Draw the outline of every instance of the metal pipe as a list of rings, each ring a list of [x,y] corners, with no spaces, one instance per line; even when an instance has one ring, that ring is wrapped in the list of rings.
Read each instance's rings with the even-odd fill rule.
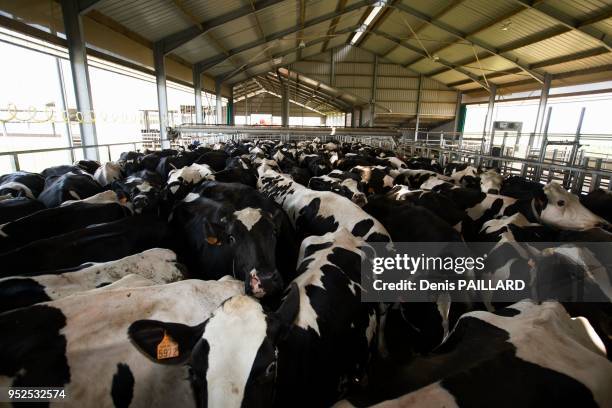
[[[548,144],[548,132],[550,121],[552,114],[552,107],[549,107],[545,125],[544,132],[542,135],[542,139],[540,149],[539,159],[539,163],[544,163],[547,148]],[[535,181],[539,181],[542,173],[542,168],[540,165],[536,171],[534,177]]]
[[[534,133],[542,133],[542,126],[544,122],[544,115],[546,110],[549,94],[551,83],[551,78],[552,78],[550,74],[545,74],[544,81],[541,92],[536,119],[536,122],[534,128]]]
[[[56,57],[56,66],[58,77],[59,84],[60,88],[60,100],[62,115],[66,112],[65,128],[68,146],[73,147],[72,132],[70,120],[70,117],[67,106],[67,99],[66,90],[61,60],[59,57]],[[71,162],[74,163],[75,161],[74,150],[70,149]]]
[[[83,35],[82,22],[80,15],[79,2],[70,0],[61,0],[61,5],[68,51],[70,60],[77,110],[80,112],[81,120],[79,124],[81,139],[83,145],[97,145],[97,138],[90,83],[87,61],[85,40]],[[92,148],[84,148],[84,154],[85,158],[93,160],[99,160],[99,154],[97,150]]]
[[[154,63],[156,82],[158,101],[158,107],[160,130],[160,143],[162,148],[170,148],[170,142],[167,137],[168,117],[168,107],[166,82],[165,57],[162,44],[156,43],[154,46]]]
[[[494,106],[496,97],[496,93],[497,89],[496,85],[490,85],[490,94],[485,121],[483,129],[483,132],[481,144],[480,153],[485,153],[485,145],[487,133],[490,131],[492,124]]]
[[[216,78],[215,83],[216,106],[216,124],[219,125],[223,124],[222,101],[222,93],[221,95],[222,87],[222,83],[220,78]]]
[[[193,72],[194,94],[195,97],[196,123],[203,123],[202,106],[202,86],[201,82],[202,76],[198,66],[194,65],[192,70]]]

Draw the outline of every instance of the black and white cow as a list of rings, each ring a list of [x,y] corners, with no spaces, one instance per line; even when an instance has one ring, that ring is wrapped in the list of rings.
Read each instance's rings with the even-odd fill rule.
[[[73,270],[65,270],[57,273],[28,277],[15,276],[0,279],[0,312],[58,299],[77,293],[110,285],[129,275],[133,274],[149,280],[154,284],[160,284],[174,282],[183,279],[183,267],[177,263],[175,254],[169,249],[155,248],[114,261],[84,264]]]
[[[119,163],[107,162],[98,167],[93,176],[96,181],[102,186],[106,186],[110,185],[115,181],[123,178],[123,169]]]
[[[89,174],[94,175],[98,168],[100,167],[100,163],[96,161],[92,160],[80,160],[73,163],[77,166]]]
[[[81,202],[76,202],[69,205],[46,209],[8,223],[0,225],[0,253],[25,245],[30,242],[51,237],[84,228],[90,225],[114,221],[131,214],[127,208],[117,203],[103,204],[92,204]]]
[[[218,201],[191,193],[185,200],[176,205],[171,216],[171,223],[180,238],[179,253],[193,276],[208,279],[217,279],[225,275],[231,275],[244,282],[246,292],[255,296],[274,295],[282,290],[283,280],[276,266],[277,229],[275,221],[270,213],[258,207],[246,207],[238,210],[229,202]]]
[[[178,169],[171,170],[168,176],[167,187],[174,196],[178,199],[184,198],[191,189],[197,184],[212,174],[213,174],[213,170],[208,165],[193,163],[195,164]]]
[[[97,181],[90,175],[86,173],[82,174],[77,174],[70,172],[57,177],[47,178],[45,189],[41,193],[38,198],[44,204],[49,208],[58,207],[65,201],[70,200],[80,200],[94,195],[103,191],[103,189]]]
[[[494,313],[479,311],[464,314],[447,340],[430,356],[421,357],[406,365],[382,366],[376,375],[371,375],[368,391],[338,403],[333,407],[340,408],[373,406],[389,408],[483,406],[608,406],[612,398],[612,390],[609,385],[612,374],[612,364],[605,357],[603,345],[590,324],[584,318],[571,318],[558,302],[546,302],[539,305],[528,301],[523,301]]]
[[[0,277],[19,275],[41,275],[44,271],[75,267],[87,262],[104,262],[114,260],[149,249],[158,247],[171,248],[172,241],[167,223],[150,216],[130,216],[111,222],[95,225],[49,238],[35,241],[11,251],[0,254],[0,264],[4,265],[0,273]]]
[[[19,197],[24,197],[32,199],[37,198],[44,188],[45,184],[45,179],[38,174],[20,171],[0,176],[0,196],[8,195],[14,198]]]
[[[367,203],[367,199],[363,190],[364,188],[360,176],[352,172],[344,172],[340,170],[333,170],[327,175],[311,178],[308,183],[308,188],[319,191],[331,191],[349,199],[361,207]]]
[[[315,191],[296,183],[288,177],[270,169],[260,174],[258,185],[260,191],[281,205],[291,220],[299,236],[319,235],[345,228],[358,237],[363,237],[369,242],[381,241],[385,242],[390,241],[389,235],[382,224],[362,210],[359,206],[349,200],[334,193],[325,191]]]
[[[121,199],[129,201],[136,214],[152,214],[157,215],[160,211],[160,202],[162,198],[162,194],[163,182],[159,174],[146,170],[142,170],[132,174],[124,180],[120,180],[113,183],[113,189],[117,192]]]
[[[601,189],[598,189],[591,192],[587,195],[580,198],[581,203],[588,209],[597,215],[603,218],[610,223],[612,223],[612,191],[605,191]]]
[[[185,325],[195,325],[204,320],[225,300],[241,293],[242,283],[234,281],[213,281],[188,280],[168,284],[143,287],[91,291],[49,302],[13,310],[0,315],[0,331],[4,334],[0,340],[0,358],[2,362],[0,387],[64,387],[70,398],[64,403],[66,407],[117,406],[126,407],[165,406],[198,407],[190,380],[190,369],[185,366],[160,365],[150,361],[134,348],[128,337],[128,329],[133,322],[140,319],[153,319],[174,322]],[[187,348],[179,348],[177,360],[189,357]],[[175,338],[167,340],[171,344],[185,337],[169,332]],[[158,333],[150,332],[148,337],[153,339]]]
[[[0,200],[0,224],[2,224],[13,221],[25,216],[29,215],[46,208],[43,203],[35,199],[31,199],[24,197],[19,197],[17,198],[11,198]]]
[[[481,191],[485,193],[494,194],[500,194],[501,189],[503,182],[503,178],[496,169],[490,169],[486,171],[479,174]]]
[[[360,176],[361,182],[364,186],[365,191],[370,194],[381,194],[390,190],[394,184],[394,178],[389,174],[389,170],[383,166],[355,166],[349,171]]]
[[[166,361],[170,363],[191,365],[193,372],[192,379],[200,407],[273,407],[321,407],[331,405],[352,385],[361,381],[369,355],[370,343],[376,332],[376,316],[372,304],[360,302],[360,286],[354,279],[358,278],[365,242],[344,229],[326,235],[309,237],[302,245],[300,269],[303,273],[292,284],[284,301],[276,312],[265,312],[259,303],[246,296],[234,297],[226,302],[201,324],[189,327],[169,321],[137,321],[129,329],[130,336],[135,345],[152,360],[156,360],[155,348],[165,333],[176,339],[186,356]],[[317,391],[303,393],[305,383]]]

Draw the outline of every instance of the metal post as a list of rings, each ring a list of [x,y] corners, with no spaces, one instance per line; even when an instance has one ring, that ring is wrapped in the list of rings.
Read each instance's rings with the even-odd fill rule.
[[[233,126],[234,124],[235,126],[235,118],[234,97],[234,87],[230,85],[230,95],[228,99],[228,105],[227,109],[228,113],[228,124]]]
[[[170,148],[170,142],[167,137],[168,117],[168,107],[166,82],[165,61],[165,57],[162,45],[157,43],[154,46],[154,63],[158,101],[158,106],[160,129],[160,143],[162,149]]]
[[[462,95],[461,91],[457,93],[457,98],[455,111],[455,115],[453,129],[454,132],[457,132],[459,130],[457,129],[459,122],[459,118],[461,110]]]
[[[335,54],[334,49],[330,49],[330,86],[335,87],[336,67]]]
[[[551,168],[548,169],[548,174],[547,181],[548,183],[552,182],[554,175],[554,170]],[[558,149],[554,149],[553,151],[552,158],[552,163],[554,164],[557,158],[558,154]]]
[[[548,140],[547,141],[548,130],[552,113],[552,107],[549,107],[543,134],[542,133],[542,137],[539,155],[539,160],[540,165],[536,171],[535,177],[535,181],[539,181],[542,174],[543,164],[545,159]]]
[[[576,157],[580,144],[581,129],[585,113],[586,108],[582,107],[577,127],[575,135],[574,141],[568,162],[568,166],[573,166],[576,161]],[[567,189],[572,183],[572,177],[571,172],[567,172],[564,178],[564,184]]]
[[[371,90],[370,111],[370,117],[369,126],[372,127],[374,126],[376,106],[375,105],[377,88],[378,66],[378,55],[375,54],[374,56],[373,73]]]
[[[222,99],[222,95],[221,93],[222,87],[222,83],[220,78],[216,78],[215,81],[215,85],[216,107],[216,124],[223,124]]]
[[[356,110],[354,107],[352,110],[351,116],[351,120],[350,125],[351,127],[355,127],[356,125]]]
[[[601,178],[601,174],[592,174],[590,186],[590,191],[594,191],[600,187]],[[595,170],[599,171],[600,170],[601,170],[603,159],[601,158],[597,158],[595,162]]]
[[[202,76],[198,65],[197,64],[193,66],[193,74],[194,92],[195,100],[196,122],[198,124],[203,124],[202,103],[202,86],[201,82]]]
[[[73,147],[72,132],[71,128],[70,117],[67,106],[67,98],[64,78],[63,71],[60,58],[56,56],[56,65],[60,90],[60,106],[62,114],[61,115],[63,120],[65,112],[65,119],[64,121],[68,147]],[[69,149],[72,164],[75,162],[74,149]]]
[[[79,126],[82,144],[87,146],[98,145],[95,125],[90,83],[87,62],[85,41],[83,36],[82,23],[79,11],[79,2],[70,0],[61,0],[62,12],[67,43],[69,54],[77,108],[82,116]],[[84,148],[84,155],[86,159],[95,160],[99,159],[97,148]]]
[[[421,102],[420,104],[422,88],[423,76],[419,74],[418,82],[418,86],[416,102],[416,109],[415,116],[416,114],[415,131],[415,141],[417,141],[418,137],[419,128],[420,122],[420,108]]]
[[[585,176],[586,169],[588,166],[589,157],[582,157],[580,162],[580,166],[584,169],[580,171],[577,177],[577,180],[575,188],[573,191],[576,194],[581,194],[582,192]]]
[[[358,124],[360,128],[363,124],[363,107],[359,107],[359,119]]]
[[[480,152],[482,155],[485,151],[485,145],[487,133],[489,132],[492,125],[493,120],[493,115],[494,105],[496,97],[496,92],[497,88],[496,85],[490,85],[490,94],[487,111],[484,124],[483,133]],[[482,159],[479,157],[478,162],[480,163]]]
[[[283,127],[289,127],[289,91],[288,82],[286,81],[281,84],[281,122]],[[327,116],[326,119],[327,121]]]
[[[548,98],[551,84],[551,74],[544,74],[544,82],[542,87],[535,125],[534,129],[534,133],[542,133],[542,126],[544,122],[544,115],[546,111],[547,103]]]

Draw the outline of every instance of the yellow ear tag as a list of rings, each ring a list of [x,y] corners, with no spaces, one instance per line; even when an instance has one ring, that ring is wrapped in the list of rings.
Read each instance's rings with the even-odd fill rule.
[[[157,359],[160,360],[165,359],[174,358],[179,356],[179,347],[177,343],[164,331],[164,335],[161,341],[157,346]]]
[[[208,236],[207,238],[207,242],[211,245],[218,245],[220,244],[217,237],[212,236]]]

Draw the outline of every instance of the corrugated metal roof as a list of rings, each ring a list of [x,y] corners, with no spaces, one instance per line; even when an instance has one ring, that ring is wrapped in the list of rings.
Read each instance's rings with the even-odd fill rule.
[[[180,13],[179,9],[171,2],[164,0],[103,0],[96,4],[96,9],[103,14],[134,31],[151,41],[155,41],[180,30],[187,28],[191,25]]]
[[[365,33],[358,48],[346,46],[352,32],[326,37],[338,5],[338,1],[320,0],[305,0],[304,20],[308,22],[327,14],[329,18],[303,30],[299,37],[300,0],[285,0],[254,13],[246,0],[182,0],[178,2],[167,0],[100,0],[95,6],[96,11],[152,42],[194,26],[194,21],[209,21],[220,16],[236,15],[229,22],[189,39],[171,52],[191,63],[219,58],[229,50],[230,56],[207,70],[210,75],[225,75],[246,64],[247,70],[232,77],[231,82],[245,79],[299,59],[326,60],[319,55],[325,49],[337,49],[337,75],[355,75],[336,79],[357,90],[365,83],[363,77],[371,73],[374,52],[387,62],[378,68],[381,75],[396,76],[407,83],[414,80],[415,73],[426,75],[437,74],[430,81],[439,89],[445,89],[445,84],[457,83],[456,90],[483,89],[460,71],[468,72],[494,83],[538,88],[538,81],[526,82],[531,77],[520,69],[531,69],[536,76],[548,73],[555,75],[612,64],[612,33],[611,0],[545,0],[528,4],[507,0],[399,0],[369,26],[381,34]],[[355,26],[365,18],[371,7],[362,7],[337,17],[336,32]],[[612,79],[612,74],[600,69],[589,77],[588,73],[565,82],[602,78]],[[329,73],[317,72],[328,68],[321,66],[309,73],[322,80]],[[393,89],[404,90],[395,79],[383,79]],[[300,40],[317,43],[298,51],[297,45]],[[275,65],[270,59],[275,55],[284,55]],[[348,0],[345,7],[349,7],[363,0]],[[446,67],[443,61],[459,65],[457,69]],[[427,52],[440,60],[422,57]],[[286,30],[295,32],[284,36],[277,34]],[[411,63],[408,70],[392,64],[401,65]],[[262,45],[263,37],[275,39]],[[584,56],[573,57],[584,50]],[[587,30],[580,25],[588,22]],[[408,46],[397,46],[398,41]]]

